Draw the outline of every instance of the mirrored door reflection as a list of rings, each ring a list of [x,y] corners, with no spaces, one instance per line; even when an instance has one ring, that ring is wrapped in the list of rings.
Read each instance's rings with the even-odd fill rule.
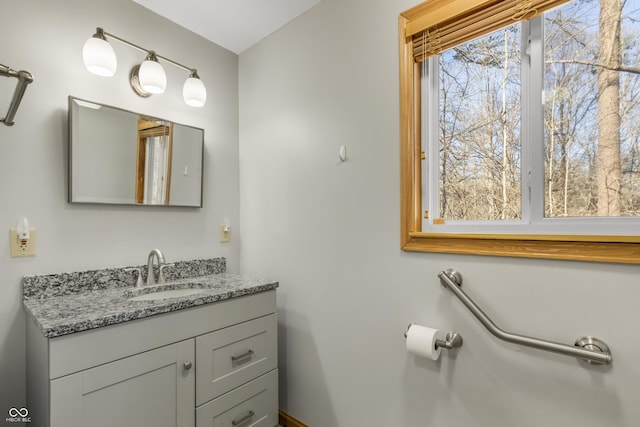
[[[202,207],[202,181],[204,142],[204,130],[152,116],[69,97],[69,203],[125,204],[129,205]]]
[[[162,204],[169,204],[173,143],[173,123],[146,117],[141,115],[138,120],[137,154],[136,169],[136,190],[135,197],[136,203],[157,205]]]

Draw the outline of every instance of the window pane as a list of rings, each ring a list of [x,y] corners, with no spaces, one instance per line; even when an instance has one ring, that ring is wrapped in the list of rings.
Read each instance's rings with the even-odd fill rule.
[[[640,77],[637,70],[625,69],[625,64],[638,64],[639,50],[638,37],[640,32],[639,15],[640,0],[627,0],[624,4],[619,0],[603,0],[602,8],[599,0],[579,0],[545,14],[545,130],[545,217],[636,216],[640,214],[640,162],[638,154],[638,139],[640,135]],[[615,34],[620,23],[622,31],[621,35]]]
[[[442,53],[439,57],[439,142],[440,146],[439,163],[440,217],[449,220],[509,220],[521,218],[521,201],[520,109],[521,97],[520,68],[520,25],[514,25]]]

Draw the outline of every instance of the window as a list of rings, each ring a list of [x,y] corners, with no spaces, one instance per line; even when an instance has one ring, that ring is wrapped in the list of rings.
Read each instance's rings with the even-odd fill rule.
[[[505,223],[518,224],[522,219],[522,205],[521,118],[520,107],[523,103],[521,77],[521,31],[519,23],[448,50],[423,62],[421,68],[423,113],[421,119],[425,124],[422,150],[427,153],[423,166],[425,184],[423,188],[423,208],[430,215],[424,220],[423,229],[450,229],[453,223],[457,229],[466,224],[474,229],[498,221],[503,228]]]
[[[508,26],[516,14],[528,18],[543,11],[530,3],[507,7],[497,1],[457,13],[457,17],[438,18],[439,0],[430,0],[400,16],[401,79],[402,248],[412,250],[640,263],[640,180],[638,144],[640,133],[640,70],[624,64],[637,62],[640,46],[636,44],[640,1],[600,0],[588,0],[569,3],[540,17]],[[613,23],[599,32],[599,18]],[[622,33],[615,33],[616,23],[622,23]],[[601,40],[618,40],[608,44]]]

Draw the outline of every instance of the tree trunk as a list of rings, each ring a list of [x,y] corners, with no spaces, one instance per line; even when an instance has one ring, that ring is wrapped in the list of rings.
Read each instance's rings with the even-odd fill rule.
[[[621,211],[620,194],[621,178],[620,147],[620,116],[619,73],[615,70],[620,64],[620,32],[622,4],[621,0],[601,0],[599,25],[600,31],[600,43],[598,53],[598,63],[609,65],[612,69],[599,67],[598,76],[598,216],[619,216]]]

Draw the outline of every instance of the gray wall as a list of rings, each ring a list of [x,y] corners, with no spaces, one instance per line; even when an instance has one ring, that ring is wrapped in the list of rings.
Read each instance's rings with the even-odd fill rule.
[[[240,191],[242,238],[241,269],[244,273],[277,278],[280,326],[281,408],[313,427],[351,427],[590,426],[637,426],[640,415],[640,343],[635,339],[639,322],[640,284],[639,266],[402,252],[399,247],[399,164],[397,15],[418,0],[324,0],[316,8],[240,56]],[[488,334],[436,279],[437,272],[451,266],[463,272],[466,290],[506,329],[570,344],[579,336],[591,334],[606,341],[613,349],[614,363],[610,369],[586,368],[575,359],[503,343]],[[417,359],[405,351],[403,333],[410,322],[459,331],[466,342],[457,354],[444,354],[438,363]],[[347,146],[348,161],[338,165],[339,146]]]
[[[25,275],[70,271],[145,263],[150,249],[157,247],[163,250],[168,261],[219,256],[227,257],[229,271],[239,271],[239,240],[234,236],[230,244],[219,244],[218,225],[228,216],[234,231],[238,232],[238,140],[237,55],[208,42],[127,0],[26,0],[5,3],[0,18],[0,63],[31,72],[36,80],[27,90],[12,127],[0,126],[0,228],[5,238],[20,216],[26,216],[37,230],[37,257],[17,259],[10,258],[8,239],[0,245],[0,420],[4,419],[9,408],[25,404],[25,317],[22,310],[20,280]],[[67,204],[66,179],[67,99],[69,95],[163,118],[205,129],[204,190],[204,208],[123,207]],[[209,99],[205,108],[197,109],[186,106],[182,100],[182,85],[188,74],[173,66],[166,64],[168,88],[166,93],[146,99],[138,97],[128,85],[129,70],[144,59],[144,54],[112,41],[119,63],[117,74],[111,78],[101,78],[86,71],[82,62],[82,46],[97,26],[142,46],[155,49],[160,54],[197,68],[208,89]],[[9,102],[6,94],[0,100],[0,114],[3,118]],[[15,81],[0,77],[4,94]]]
[[[172,204],[183,205],[197,205],[200,198],[199,186],[196,184],[200,181],[202,173],[200,161],[201,157],[201,131],[193,127],[179,126],[174,126],[173,133],[173,139],[174,143],[172,155],[171,186],[170,200]],[[187,174],[184,173],[186,168]]]

